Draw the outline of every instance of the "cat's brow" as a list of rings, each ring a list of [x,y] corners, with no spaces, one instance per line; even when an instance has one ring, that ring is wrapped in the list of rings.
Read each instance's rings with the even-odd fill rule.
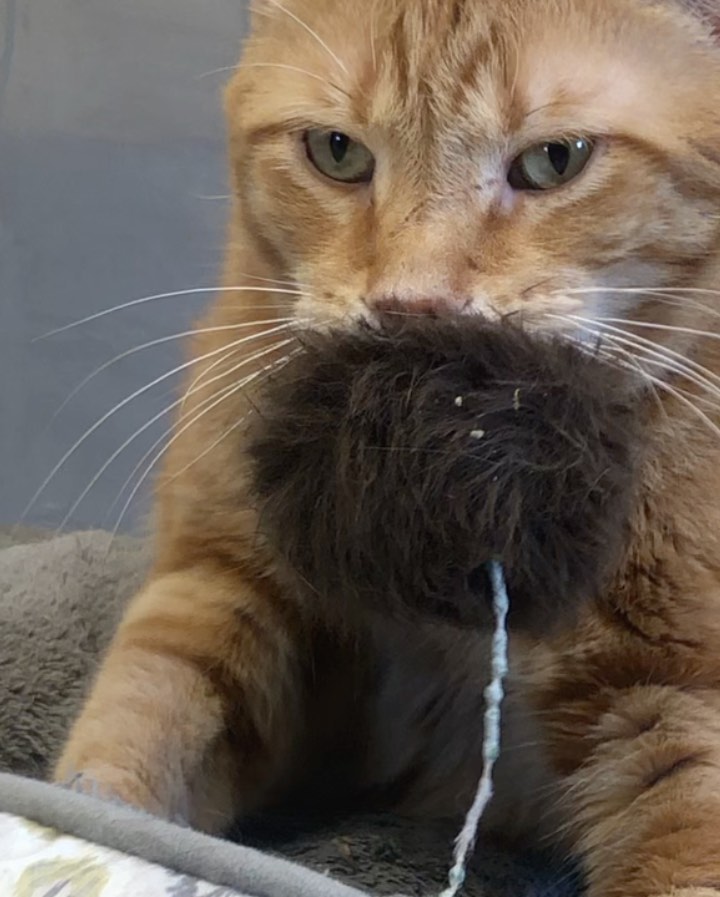
[[[291,19],[309,34],[327,53],[330,57],[346,75],[348,72],[347,68],[339,57],[314,29],[305,21],[284,6],[277,0],[269,0],[270,3],[282,13]]]
[[[276,69],[307,77],[337,91],[346,97],[350,98],[348,91],[329,79],[299,66],[284,63],[274,62],[248,62],[237,65],[236,69]]]
[[[276,122],[258,127],[248,131],[245,136],[248,144],[253,145],[261,144],[267,141],[287,134],[294,131],[301,132],[311,127],[310,123],[306,121],[286,121],[284,122]]]
[[[256,127],[247,131],[245,137],[249,146],[253,147],[274,139],[293,133],[299,135],[308,130],[316,128],[327,128],[327,130],[340,129],[351,134],[355,130],[359,130],[359,126],[354,126],[342,116],[338,116],[337,121],[331,124],[316,120],[312,121],[306,117],[287,118]]]

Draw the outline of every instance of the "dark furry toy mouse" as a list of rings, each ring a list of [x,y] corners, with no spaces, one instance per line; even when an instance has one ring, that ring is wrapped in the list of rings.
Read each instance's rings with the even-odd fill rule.
[[[621,561],[633,502],[635,475],[643,442],[638,384],[627,372],[604,361],[600,352],[580,348],[557,336],[534,335],[517,325],[472,318],[445,321],[418,318],[387,322],[380,329],[360,328],[354,333],[301,334],[302,352],[265,385],[251,451],[263,533],[294,572],[321,600],[359,603],[395,614],[437,615],[462,625],[487,624],[493,611],[486,565],[493,559],[503,563],[510,599],[509,627],[538,632],[560,623],[603,588]]]

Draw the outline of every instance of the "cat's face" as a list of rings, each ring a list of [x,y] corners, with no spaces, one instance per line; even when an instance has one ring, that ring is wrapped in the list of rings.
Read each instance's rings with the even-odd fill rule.
[[[380,311],[520,314],[530,322],[557,327],[616,316],[640,315],[656,289],[698,284],[709,261],[720,253],[720,54],[707,27],[670,0],[376,0],[260,0],[253,16],[253,33],[226,97],[240,226],[275,277],[291,278],[304,290],[296,308],[299,319],[319,326],[372,318]]]

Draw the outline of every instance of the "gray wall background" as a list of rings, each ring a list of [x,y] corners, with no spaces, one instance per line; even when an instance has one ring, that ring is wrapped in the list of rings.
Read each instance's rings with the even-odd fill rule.
[[[178,340],[134,354],[99,373],[52,421],[53,415],[79,382],[111,358],[142,343],[185,330],[213,294],[171,298],[137,305],[38,342],[39,335],[111,306],[156,293],[213,285],[220,261],[227,202],[220,92],[228,73],[214,71],[235,64],[246,21],[245,0],[0,0],[0,524],[17,522],[34,493],[70,447],[113,406],[181,361]],[[178,383],[171,377],[124,406],[86,439],[54,476],[26,517],[28,523],[58,526],[99,469],[128,437],[173,400]],[[165,418],[149,428],[111,464],[67,522],[66,528],[115,524],[123,500],[110,510],[130,472],[170,423]],[[125,518],[125,528],[147,511],[145,488]]]

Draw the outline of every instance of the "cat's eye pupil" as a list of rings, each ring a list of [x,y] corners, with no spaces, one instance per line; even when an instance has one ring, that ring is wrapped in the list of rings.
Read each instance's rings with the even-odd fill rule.
[[[346,155],[350,141],[349,137],[343,133],[334,131],[330,135],[329,139],[330,143],[330,148],[331,154],[335,162],[339,164],[343,161]]]
[[[570,160],[570,148],[566,145],[558,143],[549,143],[547,146],[547,152],[552,165],[558,175],[564,175],[567,170]]]
[[[515,158],[508,172],[508,181],[514,189],[528,191],[545,191],[564,186],[574,180],[582,173],[589,163],[594,151],[594,141],[583,138],[574,138],[549,141],[532,145]]]
[[[367,184],[372,181],[375,167],[375,160],[371,151],[361,142],[340,131],[320,128],[314,128],[303,132],[302,137],[307,158],[318,171],[332,180],[348,184]]]

